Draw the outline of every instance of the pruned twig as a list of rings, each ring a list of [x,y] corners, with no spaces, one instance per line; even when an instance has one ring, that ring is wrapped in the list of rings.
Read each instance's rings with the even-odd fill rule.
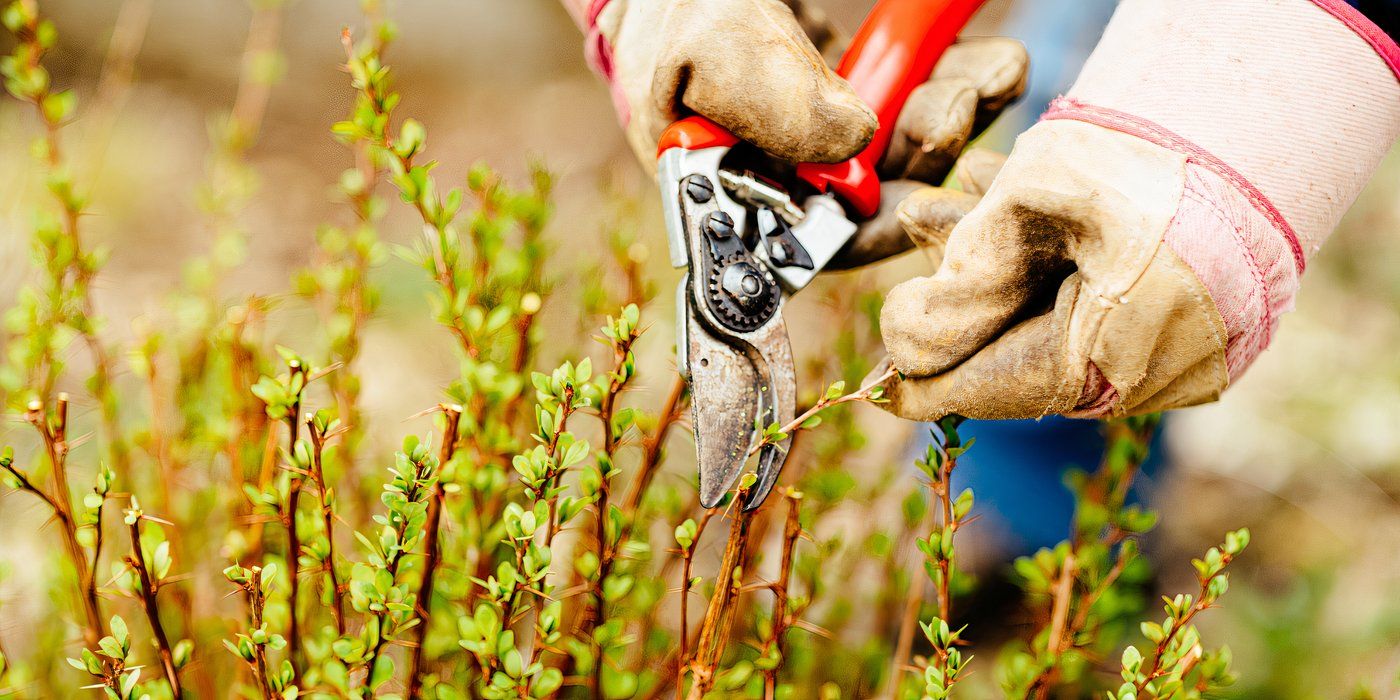
[[[131,552],[127,559],[128,564],[137,574],[139,582],[138,598],[153,633],[162,670],[171,689],[172,697],[177,700],[182,697],[181,685],[178,673],[175,654],[160,618],[157,597],[160,585],[159,574],[154,575],[146,560],[141,537],[141,525],[144,515],[136,501],[132,497],[131,508],[126,512],[125,520],[131,541]]]
[[[430,625],[431,606],[436,573],[441,557],[440,527],[445,495],[441,477],[435,483],[428,507],[424,538],[426,543],[425,547],[422,577],[417,600],[420,623],[416,626],[409,675],[408,697],[412,699],[421,697],[425,659],[425,641]],[[453,459],[457,446],[462,407],[456,405],[440,404],[439,408],[443,415],[443,433],[439,447],[439,466],[444,469]]]

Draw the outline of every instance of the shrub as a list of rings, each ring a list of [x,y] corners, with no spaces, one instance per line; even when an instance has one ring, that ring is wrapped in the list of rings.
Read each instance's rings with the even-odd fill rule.
[[[525,188],[512,187],[486,166],[473,167],[460,186],[441,184],[427,159],[428,129],[401,115],[384,53],[395,33],[370,1],[367,38],[342,37],[354,111],[331,128],[356,161],[337,183],[353,224],[316,231],[314,258],[293,282],[301,303],[317,311],[319,333],[304,352],[275,345],[264,329],[276,306],[260,295],[230,303],[220,283],[245,243],[236,216],[257,177],[242,158],[257,136],[266,86],[277,75],[275,55],[251,55],[237,107],[219,125],[201,196],[217,248],[192,264],[165,320],[143,325],[127,348],[110,344],[92,299],[104,257],[82,234],[85,200],[60,137],[78,107],[72,92],[56,90],[43,64],[58,35],[31,0],[15,0],[2,13],[17,45],[1,66],[9,93],[32,106],[42,129],[34,152],[49,186],[33,227],[34,275],[7,318],[5,402],[29,424],[33,440],[0,456],[7,485],[39,501],[55,525],[28,536],[58,543],[49,576],[55,624],[0,654],[0,695],[70,696],[87,687],[113,698],[465,697],[949,697],[970,686],[980,663],[1010,697],[1102,692],[1116,699],[1195,697],[1230,682],[1228,650],[1207,651],[1192,623],[1226,591],[1226,568],[1249,542],[1239,531],[1195,562],[1199,591],[1165,598],[1165,619],[1140,623],[1146,591],[1138,541],[1157,517],[1125,499],[1157,421],[1148,417],[1106,424],[1110,445],[1098,470],[1070,477],[1079,504],[1069,540],[1014,564],[1036,630],[991,661],[973,661],[979,631],[956,606],[975,581],[958,563],[957,534],[976,522],[972,492],[952,493],[951,475],[966,450],[956,417],[943,420],[914,480],[901,464],[873,465],[854,404],[880,400],[875,383],[848,393],[877,351],[878,295],[844,286],[827,300],[841,334],[808,373],[837,378],[792,425],[766,427],[764,442],[798,431],[782,490],[755,514],[729,507],[753,479],[715,509],[701,510],[681,434],[688,397],[678,376],[643,376],[637,356],[654,287],[626,235],[618,233],[581,302],[551,294],[563,267],[546,242],[552,176],[540,165]],[[421,220],[423,237],[397,253],[423,270],[432,285],[427,311],[454,341],[460,371],[433,407],[431,433],[405,436],[392,458],[375,453],[360,392],[362,332],[378,307],[377,267],[390,259],[379,235],[388,189]],[[547,303],[573,313],[610,309],[596,336],[602,350],[537,372],[544,338],[539,316]],[[100,408],[91,441],[69,417],[70,345],[86,350],[86,391]],[[670,386],[657,407],[637,400],[639,381]],[[842,502],[899,505],[852,522]],[[270,32],[278,2],[259,3],[254,26]],[[150,399],[143,405],[128,383],[144,384]],[[264,53],[275,35],[249,44]]]

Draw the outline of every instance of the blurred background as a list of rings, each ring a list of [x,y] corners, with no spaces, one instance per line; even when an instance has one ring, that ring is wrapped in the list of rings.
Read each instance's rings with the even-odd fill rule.
[[[1148,549],[1161,565],[1162,586],[1177,589],[1192,576],[1187,560],[1233,528],[1250,527],[1256,543],[1239,565],[1230,598],[1201,622],[1206,637],[1232,646],[1243,679],[1234,694],[1259,698],[1348,697],[1391,693],[1400,663],[1400,275],[1400,155],[1394,151],[1310,270],[1297,310],[1286,317],[1273,347],[1218,404],[1177,412],[1167,421],[1164,467],[1142,489],[1164,517]],[[211,122],[234,105],[252,8],[230,0],[44,0],[62,38],[49,63],[58,85],[75,87],[84,106],[97,112],[66,131],[70,150],[96,166],[86,237],[111,251],[97,297],[113,340],[129,336],[133,322],[152,322],[179,284],[182,260],[208,254],[213,234],[196,196],[209,162]],[[578,32],[555,0],[411,0],[390,7],[401,33],[389,53],[404,100],[400,110],[429,126],[429,155],[442,162],[438,177],[457,181],[471,163],[482,159],[523,184],[532,157],[558,173],[557,213],[548,236],[562,258],[586,259],[601,250],[602,232],[620,222],[641,232],[634,256],[646,256],[662,291],[677,278],[666,264],[659,211],[649,179],[633,160],[616,125],[606,90],[584,65]],[[288,294],[292,272],[310,261],[317,224],[348,221],[348,209],[329,192],[350,158],[328,131],[351,107],[339,33],[360,19],[350,0],[292,0],[277,33],[281,56],[262,69],[283,74],[271,89],[259,142],[246,154],[258,187],[237,216],[249,239],[247,258],[228,282],[229,295]],[[412,265],[394,257],[376,270],[385,303],[366,333],[364,403],[386,446],[415,426],[401,420],[435,401],[455,370],[447,340],[423,309],[427,281]],[[967,33],[1014,35],[1030,46],[1033,79],[1025,100],[996,124],[981,144],[1002,149],[1068,84],[1113,8],[1109,0],[993,0]],[[8,305],[27,274],[32,195],[42,186],[27,153],[36,126],[23,105],[0,99],[0,304]],[[22,567],[36,541],[6,539],[0,557],[19,566],[0,592],[5,633],[43,622],[26,615],[45,594]],[[1023,522],[1001,525],[989,514],[987,530],[1005,527],[1009,538],[984,544],[990,564],[1036,538],[1015,538],[1018,527],[1056,527],[1052,496],[1005,504]],[[798,356],[821,355],[832,332],[818,321],[828,294],[806,293],[786,313]],[[112,39],[147,21],[126,93],[114,94],[101,83]],[[638,355],[664,372],[672,313],[664,290],[649,315],[657,325]],[[907,452],[916,427],[870,412],[882,441],[871,448],[890,457]],[[968,466],[1013,487],[1056,465],[988,461]],[[927,270],[923,259],[913,255],[859,275],[882,288]],[[0,499],[0,522],[7,531],[39,525],[39,511],[19,496]],[[268,334],[281,339],[314,334],[312,310],[289,305]],[[390,244],[410,244],[420,233],[408,210],[393,206],[381,232]],[[545,317],[561,337],[576,338],[597,323],[558,303]],[[868,7],[869,0],[821,0],[838,25],[850,32]],[[564,272],[555,295],[580,295],[581,276]],[[593,349],[582,339],[579,347],[557,346],[549,362]],[[667,383],[656,379],[641,390],[659,395]],[[24,426],[6,423],[0,441]]]

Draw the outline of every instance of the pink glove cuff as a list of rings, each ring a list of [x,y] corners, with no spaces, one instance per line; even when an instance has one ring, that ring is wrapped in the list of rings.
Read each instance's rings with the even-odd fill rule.
[[[1184,194],[1162,240],[1195,273],[1214,301],[1227,330],[1226,363],[1231,382],[1238,378],[1272,339],[1281,314],[1291,309],[1302,271],[1364,185],[1400,131],[1400,46],[1343,0],[1124,0],[1068,97],[1055,101],[1043,119],[1075,119],[1132,135],[1186,156]],[[1076,414],[1104,415],[1117,403],[1116,390],[1091,366]]]
[[[598,19],[611,0],[590,0],[584,16],[585,48],[585,57],[588,64],[608,85],[619,121],[625,128],[630,121],[630,107],[619,85],[614,79],[614,55],[612,43],[599,28]]]
[[[1358,10],[1343,0],[1311,0],[1318,6],[1338,19],[1371,46],[1396,76],[1400,79],[1400,45]]]
[[[1082,102],[1132,115],[1169,130],[1225,162],[1262,192],[1293,229],[1307,258],[1316,253],[1400,133],[1400,48],[1367,19],[1339,0],[1123,0],[1068,96]]]
[[[1107,108],[1093,106],[1066,97],[1054,100],[1042,120],[1068,119],[1086,122],[1135,136],[1186,156],[1186,179],[1181,202],[1162,240],[1197,276],[1214,301],[1227,331],[1226,362],[1231,382],[1238,378],[1271,341],[1282,314],[1290,310],[1306,263],[1298,238],[1283,216],[1249,180],[1205,149],[1147,120]],[[1108,414],[1117,402],[1117,392],[1096,368],[1092,366],[1075,415],[1088,417]]]

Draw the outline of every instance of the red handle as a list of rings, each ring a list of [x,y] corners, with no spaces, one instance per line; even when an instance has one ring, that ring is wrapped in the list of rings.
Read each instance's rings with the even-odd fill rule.
[[[822,192],[832,192],[845,201],[859,217],[872,217],[879,207],[880,191],[876,168],[890,140],[900,111],[911,92],[930,77],[933,67],[969,19],[986,0],[879,0],[855,35],[836,71],[850,82],[855,91],[876,113],[880,124],[869,146],[851,160],[835,164],[799,164],[796,175]],[[661,136],[658,154],[674,147],[690,149],[734,145],[738,140],[726,130],[703,117],[691,117],[672,124]]]
[[[848,80],[856,92],[878,115],[879,126],[870,144],[854,158],[838,164],[800,164],[797,169],[798,177],[823,192],[829,191],[840,197],[861,217],[873,217],[880,203],[879,181],[876,168],[888,145],[900,112],[910,93],[930,76],[936,63],[974,13],[987,0],[880,0],[856,33],[836,71]]]

